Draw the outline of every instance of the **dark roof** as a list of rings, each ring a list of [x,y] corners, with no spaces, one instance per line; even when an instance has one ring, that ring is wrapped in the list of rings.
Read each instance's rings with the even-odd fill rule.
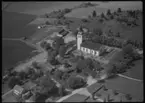
[[[83,47],[84,47],[95,50],[99,50],[102,45],[102,44],[97,43],[93,43],[89,41],[85,42],[84,42],[80,45]]]
[[[63,30],[59,31],[59,34],[64,36],[68,34],[70,32],[65,30],[66,29],[61,29]]]
[[[88,92],[93,93],[93,92],[98,89],[103,85],[99,83],[95,83],[93,84],[88,87],[87,88]]]
[[[66,31],[61,34],[61,35],[66,36],[69,32],[70,31]]]
[[[59,34],[63,33],[65,30],[63,29],[59,31]]]

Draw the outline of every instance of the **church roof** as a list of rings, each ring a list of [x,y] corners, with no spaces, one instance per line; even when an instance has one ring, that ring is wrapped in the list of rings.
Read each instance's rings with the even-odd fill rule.
[[[88,42],[84,42],[80,45],[83,47],[95,50],[99,50],[102,45],[102,44],[90,42],[91,41],[86,41]]]

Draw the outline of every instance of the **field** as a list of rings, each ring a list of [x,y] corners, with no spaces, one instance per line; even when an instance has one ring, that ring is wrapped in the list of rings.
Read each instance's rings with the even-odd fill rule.
[[[35,42],[42,40],[45,37],[58,30],[53,30],[46,32],[47,28],[45,29],[37,30],[37,22],[36,25],[31,22],[32,21],[37,17],[33,15],[38,15],[40,16],[53,10],[56,10],[68,7],[72,7],[79,4],[79,2],[69,3],[50,3],[52,2],[47,3],[43,2],[45,3],[16,3],[7,8],[7,13],[5,10],[3,13],[3,32],[2,37],[5,38],[19,38],[25,36],[29,37]],[[142,9],[141,2],[131,2],[133,3],[127,2],[124,3],[120,2],[116,2],[112,3],[108,2],[109,3],[103,3],[96,7],[77,9],[70,13],[66,15],[68,18],[74,22],[70,24],[70,28],[73,32],[74,31],[79,27],[79,25],[83,23],[84,25],[92,31],[93,31],[94,28],[99,28],[103,29],[103,31],[107,30],[108,28],[112,28],[115,33],[119,31],[120,33],[121,31],[121,38],[125,39],[129,38],[133,40],[143,41],[142,22],[142,16],[141,19],[137,21],[139,25],[138,27],[132,28],[127,27],[121,24],[118,24],[115,20],[105,21],[105,23],[103,23],[99,22],[97,18],[91,20],[87,23],[82,22],[80,18],[85,17],[86,17],[91,14],[94,9],[97,13],[97,15],[103,12],[105,13],[108,9],[111,9],[111,12],[115,10],[119,7],[123,8],[123,10],[130,9]],[[26,59],[28,56],[35,55],[30,53],[33,49],[29,47],[24,44],[17,41],[3,41],[3,49],[2,53],[3,53],[2,61],[3,65],[2,69],[8,68],[12,66],[17,63],[17,62]],[[118,90],[123,93],[130,93],[133,97],[138,99],[143,100],[143,83],[130,80],[119,77],[107,80],[105,84],[106,84],[108,88]],[[126,75],[139,79],[143,79],[143,65],[142,61],[137,61],[136,63],[135,61],[135,66],[133,67],[125,73],[123,74]],[[66,101],[81,101],[81,99],[87,98],[82,96],[78,95],[70,98]],[[32,15],[27,15],[15,13],[13,12],[22,12],[26,14],[34,14]],[[94,91],[94,90],[93,86],[90,91]],[[31,23],[28,25],[26,24]]]
[[[125,71],[124,75],[134,78],[138,79],[143,80],[143,60],[139,60],[134,62],[135,66],[134,66],[126,72]]]
[[[141,2],[123,2],[119,1],[121,2],[110,2],[106,3],[94,2],[96,3],[100,4],[99,5],[95,7],[85,8],[86,9],[83,8],[74,10],[74,11],[66,15],[66,16],[70,17],[74,17],[79,18],[86,17],[91,14],[91,13],[94,9],[97,13],[98,14],[102,13],[102,12],[106,13],[107,9],[111,9],[109,10],[114,11],[115,10],[119,7],[123,8],[123,10],[132,9],[142,9]]]
[[[30,51],[34,50],[34,49],[21,42],[17,41],[13,41],[3,40],[2,43],[2,69],[5,70],[3,69],[8,68],[14,66],[17,62],[22,61],[30,56],[35,55],[30,53],[32,52]]]
[[[35,25],[27,25],[28,23],[36,18],[36,16],[32,15],[20,14],[22,13],[9,12],[3,11],[2,14],[2,37],[5,38],[19,38],[24,36],[28,36],[32,35],[35,31],[37,29]]]
[[[141,82],[136,82],[138,81],[129,80],[121,77],[117,77],[115,78],[114,78],[107,80],[105,84],[107,87],[107,88],[117,90],[122,93],[128,93],[132,95],[133,97],[142,101],[143,99],[143,83]]]
[[[52,32],[58,32],[62,29],[61,28],[53,27],[45,27],[47,28],[43,28],[41,29],[36,31],[30,38],[34,44],[35,43],[36,43],[51,35],[52,34],[54,33]]]

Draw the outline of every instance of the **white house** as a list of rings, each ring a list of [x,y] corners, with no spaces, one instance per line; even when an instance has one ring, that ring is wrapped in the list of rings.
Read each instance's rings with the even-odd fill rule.
[[[90,54],[92,54],[94,56],[99,56],[100,51],[99,53],[99,51],[102,46],[101,44],[97,43],[93,43],[90,41],[82,42],[83,38],[82,39],[82,34],[80,31],[77,36],[77,49],[82,51],[83,52]]]
[[[17,96],[18,96],[22,95],[22,93],[24,90],[24,88],[18,85],[15,85],[13,89],[13,93]]]

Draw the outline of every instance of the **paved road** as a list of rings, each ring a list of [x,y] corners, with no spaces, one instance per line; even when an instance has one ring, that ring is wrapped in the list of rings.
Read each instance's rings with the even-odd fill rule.
[[[143,80],[141,80],[130,77],[120,74],[118,74],[118,76],[128,79],[140,82],[143,82]]]

